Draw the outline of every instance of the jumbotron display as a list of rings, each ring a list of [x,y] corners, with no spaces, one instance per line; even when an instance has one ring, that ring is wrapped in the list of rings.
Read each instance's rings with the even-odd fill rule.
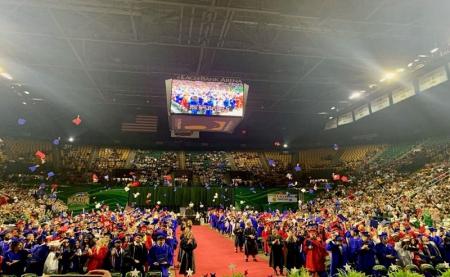
[[[244,83],[239,83],[219,82],[184,80],[173,79],[172,84],[170,110],[171,114],[182,114],[195,115],[218,116],[243,117],[244,113]]]

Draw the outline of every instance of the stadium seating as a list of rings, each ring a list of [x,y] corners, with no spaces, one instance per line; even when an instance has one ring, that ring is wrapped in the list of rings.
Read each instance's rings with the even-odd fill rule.
[[[280,152],[266,152],[264,153],[266,160],[273,160],[277,166],[278,167],[285,169],[292,165],[292,155],[288,153]]]
[[[260,171],[263,167],[260,158],[257,152],[232,152],[231,154],[235,164],[237,170],[244,171],[252,171],[256,169]]]
[[[9,160],[19,161],[31,163],[36,161],[35,153],[39,150],[45,153],[46,155],[45,161],[49,163],[53,162],[52,151],[52,144],[49,142],[33,140],[15,139],[8,138],[4,140],[4,152]]]
[[[130,149],[122,148],[101,148],[98,150],[98,154],[94,164],[97,169],[105,169],[124,168],[126,164],[128,157],[130,153]]]
[[[345,147],[341,149],[340,161],[347,162],[361,161],[365,159],[371,155],[379,151],[384,147],[380,145],[363,145],[361,146],[355,146]]]
[[[74,170],[80,172],[84,170],[88,170],[90,168],[90,164],[91,158],[93,154],[94,148],[90,146],[76,146],[68,144],[69,145],[64,145],[60,151],[61,162],[63,168],[68,169]]]

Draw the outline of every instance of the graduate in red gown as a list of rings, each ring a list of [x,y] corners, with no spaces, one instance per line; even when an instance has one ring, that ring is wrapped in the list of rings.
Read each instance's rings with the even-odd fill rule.
[[[313,274],[313,276],[321,276],[326,270],[325,265],[325,261],[327,254],[324,243],[318,236],[316,229],[309,229],[309,237],[305,241],[303,247],[306,257],[306,262],[305,266],[307,270]]]
[[[106,257],[108,253],[108,241],[106,238],[102,238],[88,251],[89,259],[87,265],[88,272],[89,271],[98,269],[102,269]]]

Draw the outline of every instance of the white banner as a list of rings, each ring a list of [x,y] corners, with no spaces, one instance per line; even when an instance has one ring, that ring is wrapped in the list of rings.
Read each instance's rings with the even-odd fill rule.
[[[389,95],[384,95],[370,102],[371,108],[371,112],[373,113],[381,110],[390,106]]]
[[[353,116],[352,112],[348,112],[348,113],[343,114],[338,117],[338,124],[339,126],[351,123],[353,122]]]
[[[411,84],[404,87],[394,90],[392,93],[393,104],[395,104],[402,101],[415,95],[415,90],[413,85]]]
[[[298,201],[296,195],[283,193],[279,193],[275,194],[267,194],[269,204],[270,203],[294,203]]]
[[[442,66],[424,75],[419,78],[419,88],[421,92],[438,85],[448,80],[448,78],[446,70],[444,66]]]
[[[355,120],[358,120],[369,115],[370,115],[369,107],[368,104],[366,104],[354,110],[354,114]]]

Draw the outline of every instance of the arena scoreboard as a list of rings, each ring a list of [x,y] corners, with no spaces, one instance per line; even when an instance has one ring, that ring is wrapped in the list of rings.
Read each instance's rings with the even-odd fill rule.
[[[245,116],[245,108],[249,86],[238,79],[233,78],[211,77],[196,76],[196,77],[181,75],[176,78],[166,80],[166,85],[167,107],[170,126],[172,133],[183,132],[219,132],[232,133]]]

